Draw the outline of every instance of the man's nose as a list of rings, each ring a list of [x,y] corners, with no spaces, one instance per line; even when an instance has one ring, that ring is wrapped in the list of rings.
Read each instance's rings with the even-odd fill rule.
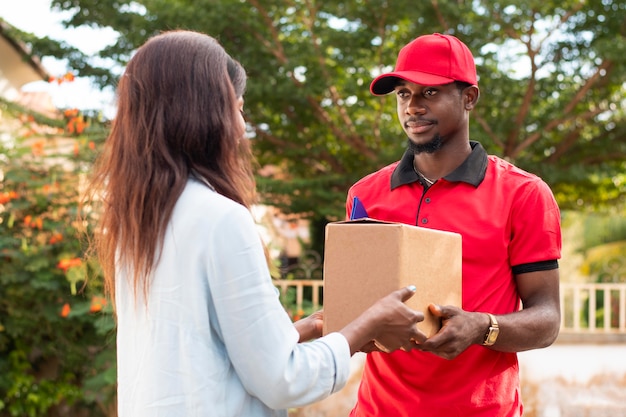
[[[410,115],[419,114],[425,114],[426,110],[425,106],[417,96],[413,96],[409,101],[407,104],[406,109],[406,113]]]

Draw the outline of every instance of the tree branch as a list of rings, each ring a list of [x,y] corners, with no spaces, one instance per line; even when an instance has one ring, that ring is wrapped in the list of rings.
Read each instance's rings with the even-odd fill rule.
[[[387,8],[383,8],[380,10],[381,14],[379,16],[377,30],[378,35],[381,41],[375,53],[376,61],[379,68],[383,67],[382,56],[386,39],[387,32],[385,28],[387,20]],[[381,137],[380,122],[385,111],[384,110],[384,105],[381,104],[378,108],[377,113],[372,124],[372,133],[378,145],[381,141]]]
[[[338,138],[354,148],[366,157],[370,159],[374,159],[378,156],[374,151],[368,148],[361,137],[356,134],[353,123],[347,114],[344,107],[340,105],[340,101],[336,90],[330,81],[330,77],[325,69],[325,62],[316,41],[317,38],[314,31],[313,18],[305,19],[305,22],[312,36],[312,43],[314,47],[318,52],[318,56],[322,70],[325,76],[334,105],[338,108],[344,122],[348,126],[349,134],[337,125],[315,97],[307,95],[306,99],[322,122],[331,129],[332,133]],[[272,42],[264,38],[256,31],[255,36],[259,41],[263,45],[271,52],[282,65],[288,66],[289,60],[284,51],[280,38],[271,18],[265,9],[263,9],[257,0],[250,0],[250,3],[258,10],[262,17],[272,36]],[[299,88],[303,88],[303,83],[296,78],[294,71],[288,71],[289,76],[294,85]],[[307,0],[307,11],[315,16],[315,10]]]
[[[265,9],[259,4],[258,0],[249,0],[249,2],[254,8],[258,10],[263,19],[267,28],[269,28],[273,42],[262,37],[260,33],[254,30],[254,36],[267,50],[272,52],[272,53],[281,64],[285,65],[288,61],[281,42],[279,40],[278,32],[273,21]]]
[[[566,121],[570,120],[574,117],[568,115],[572,112],[575,106],[581,102],[586,94],[600,78],[606,69],[607,74],[612,66],[612,62],[607,60],[608,61],[603,61],[594,74],[587,80],[583,86],[564,108],[563,113],[564,117],[553,119],[541,130],[521,141],[509,156],[514,158],[521,152],[533,143],[539,139],[544,132],[549,132]]]
[[[340,130],[331,119],[329,115],[317,101],[314,106],[318,113],[331,129],[335,135],[365,156],[371,159],[376,158],[377,154],[367,146],[362,137],[357,134],[354,124],[344,106],[337,90],[328,71],[324,54],[320,48],[322,41],[317,37],[315,29],[313,17],[317,15],[317,11],[309,0],[305,0],[308,12],[308,19],[305,15],[304,20],[311,37],[313,48],[315,49],[320,69],[326,84],[332,102],[337,110],[344,125]],[[347,128],[348,134],[344,132],[343,128]]]
[[[526,47],[527,52],[531,65],[531,73],[529,77],[529,81],[523,98],[515,119],[513,128],[510,130],[508,138],[506,140],[506,147],[504,150],[504,155],[512,156],[518,135],[530,110],[535,92],[536,82],[536,76],[538,68],[536,60],[537,51],[532,48],[532,39],[534,31],[534,26],[535,22],[533,21],[526,41],[520,40]]]
[[[595,165],[608,162],[623,162],[626,158],[626,153],[622,152],[613,152],[609,153],[606,153],[602,155],[593,156],[593,157],[584,158],[581,162],[582,165]]]
[[[564,139],[560,141],[554,153],[548,158],[548,162],[552,163],[555,162],[571,148],[577,141],[580,137],[580,131],[574,127],[570,131]],[[605,110],[597,109],[577,116],[574,121],[574,125],[576,126],[578,121],[586,121],[602,113]]]
[[[498,135],[494,133],[489,124],[484,118],[477,115],[474,118],[480,125],[487,134],[490,139],[494,142],[494,144],[504,150],[505,145],[503,144],[505,143],[500,140]]]
[[[444,32],[448,32],[450,28],[442,14],[439,8],[438,1],[436,0],[431,0],[431,4],[434,10],[437,17],[437,19],[442,27]]]

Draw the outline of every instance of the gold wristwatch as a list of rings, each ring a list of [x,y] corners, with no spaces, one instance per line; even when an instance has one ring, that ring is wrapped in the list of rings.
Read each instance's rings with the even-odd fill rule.
[[[494,315],[489,313],[485,313],[489,316],[491,323],[487,333],[486,332],[485,337],[483,343],[484,346],[491,346],[495,343],[499,333],[499,328],[498,323]]]

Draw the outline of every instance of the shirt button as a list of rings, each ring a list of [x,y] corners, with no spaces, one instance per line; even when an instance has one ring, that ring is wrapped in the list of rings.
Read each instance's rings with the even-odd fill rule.
[[[428,219],[427,218],[423,218],[421,221],[422,224],[424,224],[428,223]]]
[[[430,198],[426,198],[425,201],[426,203],[430,203],[431,201],[431,199]]]

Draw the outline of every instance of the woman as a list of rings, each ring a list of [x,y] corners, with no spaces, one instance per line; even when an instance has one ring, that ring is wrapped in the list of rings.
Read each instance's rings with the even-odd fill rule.
[[[262,244],[249,210],[255,198],[250,146],[244,138],[243,100],[246,78],[243,68],[210,36],[188,31],[172,31],[155,36],[144,44],[131,59],[118,85],[118,110],[105,149],[96,166],[91,191],[101,190],[104,205],[95,244],[104,273],[108,293],[115,301],[117,319],[118,397],[119,417],[198,416],[286,416],[286,409],[319,400],[342,388],[349,373],[349,356],[375,340],[389,349],[410,348],[423,337],[414,326],[424,317],[402,304],[414,293],[412,288],[403,288],[382,299],[342,331],[321,337],[321,313],[293,324],[282,307],[271,279]],[[298,342],[318,338],[308,344]]]

